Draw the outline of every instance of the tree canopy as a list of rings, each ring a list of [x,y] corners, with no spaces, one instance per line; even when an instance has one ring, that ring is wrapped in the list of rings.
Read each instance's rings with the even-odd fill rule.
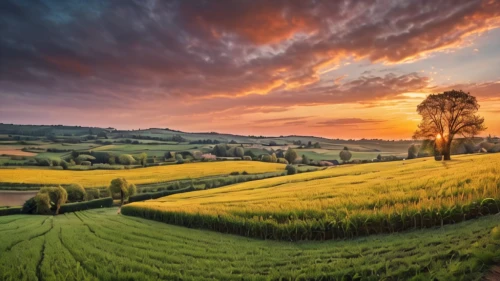
[[[484,119],[476,114],[480,107],[475,97],[462,91],[453,90],[441,93],[429,95],[422,103],[417,106],[417,112],[422,116],[422,120],[413,136],[415,138],[427,139],[435,141],[437,150],[444,156],[444,160],[450,160],[451,143],[456,135],[460,134],[465,137],[471,137],[486,129],[484,125]]]

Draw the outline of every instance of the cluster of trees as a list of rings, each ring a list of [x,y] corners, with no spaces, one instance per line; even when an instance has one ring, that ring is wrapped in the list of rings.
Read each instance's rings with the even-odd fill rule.
[[[221,143],[217,140],[205,139],[200,139],[202,140],[198,140],[190,141],[189,144],[217,144]]]
[[[245,156],[245,152],[243,147],[241,146],[230,146],[226,144],[219,144],[215,145],[212,151],[212,154],[216,155],[218,157],[237,157],[242,158]]]

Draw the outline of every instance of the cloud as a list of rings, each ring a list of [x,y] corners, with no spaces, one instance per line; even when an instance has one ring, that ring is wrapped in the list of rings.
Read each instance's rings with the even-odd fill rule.
[[[365,119],[357,118],[343,118],[341,119],[334,119],[318,122],[317,121],[316,126],[322,127],[339,126],[352,126],[356,127],[360,125],[374,124],[378,124],[386,121],[384,120]]]
[[[500,2],[472,0],[444,1],[223,1],[109,1],[91,0],[80,3],[47,0],[25,3],[21,1],[0,0],[0,92],[3,110],[20,106],[38,111],[43,119],[43,111],[60,109],[85,110],[90,114],[106,113],[125,116],[127,111],[139,112],[143,116],[195,116],[212,113],[233,115],[256,112],[283,112],[295,106],[367,102],[393,98],[403,93],[425,89],[430,83],[429,78],[416,73],[396,74],[393,65],[381,73],[365,72],[359,77],[323,79],[332,68],[341,67],[347,62],[363,60],[391,65],[420,59],[441,52],[463,47],[473,40],[472,36],[500,26]],[[496,85],[475,85],[478,96],[494,98]]]

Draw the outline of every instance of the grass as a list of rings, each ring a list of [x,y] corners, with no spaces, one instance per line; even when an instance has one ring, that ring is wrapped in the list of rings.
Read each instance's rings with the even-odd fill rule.
[[[85,187],[101,187],[109,185],[111,180],[118,177],[124,177],[129,181],[136,184],[143,184],[163,182],[192,178],[200,178],[209,176],[226,175],[234,171],[244,172],[245,171],[251,174],[257,174],[269,172],[284,171],[285,166],[281,164],[259,162],[241,161],[225,161],[221,162],[193,163],[178,165],[160,166],[126,170],[105,170],[83,171],[25,169],[21,168],[15,169],[0,169],[0,183],[35,184],[51,185],[79,183]]]
[[[489,234],[492,228],[498,225],[499,216],[490,216],[438,229],[424,230],[388,235],[377,235],[345,241],[313,242],[303,242],[297,243],[255,240],[207,231],[193,230],[142,219],[117,215],[117,209],[111,208],[64,214],[54,217],[19,215],[0,217],[2,237],[0,241],[0,279],[5,281],[18,280],[248,280],[479,280],[500,256],[500,243]]]
[[[223,188],[180,194],[154,200],[129,204],[122,209],[122,213],[194,228],[204,228],[223,232],[267,239],[300,240],[344,238],[377,233],[390,233],[415,228],[426,228],[457,222],[500,211],[500,154],[469,156],[456,156],[451,162],[437,162],[429,158],[414,160],[338,167],[315,172],[238,184]]]

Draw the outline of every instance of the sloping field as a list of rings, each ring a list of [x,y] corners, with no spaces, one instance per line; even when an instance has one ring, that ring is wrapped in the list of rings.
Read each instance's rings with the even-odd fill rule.
[[[122,209],[122,213],[189,227],[210,229],[223,232],[267,239],[300,240],[343,238],[378,233],[390,233],[415,228],[425,228],[453,223],[500,211],[500,154],[469,156],[456,156],[451,162],[437,162],[430,158],[414,160],[339,167],[316,172],[243,183],[223,188],[180,194],[154,200],[129,204]]]
[[[21,151],[22,147],[16,146],[8,146],[2,145],[4,146],[0,146],[0,155],[20,156],[35,156],[36,154],[36,153]]]
[[[489,271],[490,266],[500,254],[500,243],[489,234],[499,222],[499,216],[490,216],[439,229],[415,231],[389,235],[377,235],[345,241],[311,242],[295,243],[257,240],[207,231],[193,230],[142,219],[117,215],[117,209],[99,209],[50,217],[22,215],[0,217],[0,280],[8,281],[29,280],[265,280],[478,280]]]
[[[284,171],[286,165],[273,163],[242,161],[229,161],[225,162],[218,162],[196,163],[152,167],[126,170],[104,170],[82,171],[54,170],[18,169],[0,170],[0,182],[9,183],[42,184],[67,184],[78,183],[86,187],[101,187],[109,185],[111,180],[118,177],[123,177],[132,183],[139,184],[155,183],[190,178],[198,178],[219,175],[226,175],[232,172],[245,172],[253,174],[280,171]]]

